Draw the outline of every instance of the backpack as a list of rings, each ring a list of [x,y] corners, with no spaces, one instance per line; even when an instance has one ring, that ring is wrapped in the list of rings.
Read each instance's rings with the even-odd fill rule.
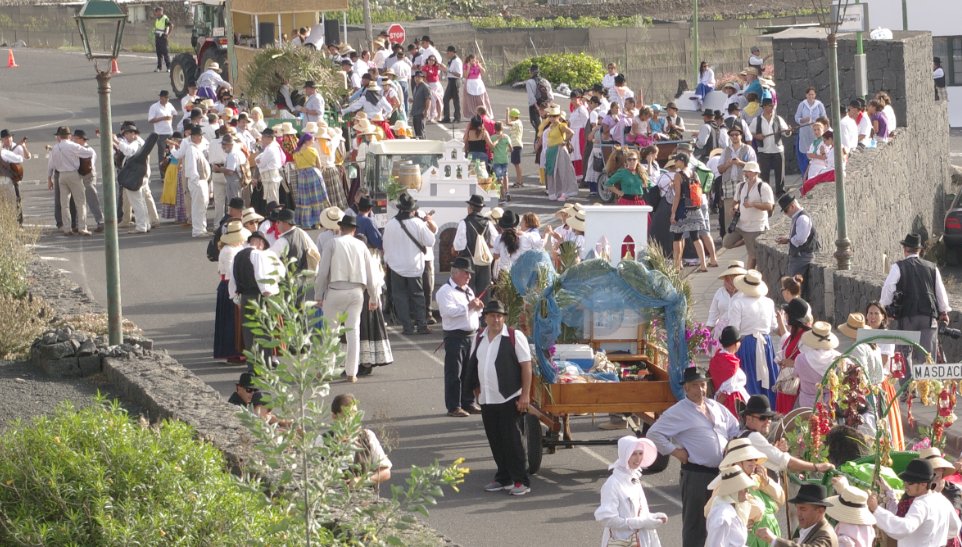
[[[703,197],[703,192],[699,180],[695,177],[690,177],[684,172],[680,172],[683,184],[687,184],[687,192],[683,187],[682,191],[684,203],[685,203],[687,208],[701,208]]]
[[[549,82],[545,78],[538,76],[535,80],[536,85],[535,94],[536,105],[545,102],[550,102],[553,98],[551,86]]]
[[[490,265],[494,260],[493,255],[483,235],[487,230],[487,225],[479,234],[472,224],[466,221],[466,224],[470,225],[473,230],[474,228],[477,235],[476,238],[472,258],[475,265],[484,266]]]

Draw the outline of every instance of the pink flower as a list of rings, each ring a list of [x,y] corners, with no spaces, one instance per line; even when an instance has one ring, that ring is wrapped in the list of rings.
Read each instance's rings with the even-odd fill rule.
[[[931,441],[929,437],[926,437],[920,441],[912,446],[910,450],[916,452],[920,451],[927,448],[931,448]]]

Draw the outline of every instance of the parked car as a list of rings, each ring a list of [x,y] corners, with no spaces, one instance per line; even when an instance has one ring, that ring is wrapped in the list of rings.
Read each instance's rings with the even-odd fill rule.
[[[946,248],[946,256],[949,264],[957,264],[962,256],[962,192],[956,194],[944,218],[943,230],[943,234],[942,238]]]

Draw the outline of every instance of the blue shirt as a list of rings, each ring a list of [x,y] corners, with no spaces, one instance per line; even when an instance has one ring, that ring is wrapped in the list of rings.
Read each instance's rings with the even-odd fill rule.
[[[356,216],[357,229],[355,233],[366,236],[368,246],[374,248],[381,250],[383,248],[382,241],[382,236],[380,232],[374,224],[373,219],[367,216],[361,215]]]
[[[698,411],[694,403],[686,397],[665,411],[655,422],[648,431],[647,436],[656,446],[659,452],[665,456],[678,448],[684,448],[688,453],[689,462],[708,467],[718,467],[722,460],[726,444],[739,433],[739,426],[737,421],[727,409],[715,401],[706,397],[706,403],[710,419]]]

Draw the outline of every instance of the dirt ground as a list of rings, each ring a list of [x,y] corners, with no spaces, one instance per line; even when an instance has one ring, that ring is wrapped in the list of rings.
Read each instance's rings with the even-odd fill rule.
[[[675,21],[689,19],[692,11],[692,0],[624,0],[562,5],[549,5],[545,2],[513,2],[505,8],[509,16],[534,18],[592,16],[601,17],[619,16],[623,17],[640,15],[659,20]],[[812,9],[812,2],[800,2],[796,0],[769,0],[765,2],[747,2],[740,0],[699,0],[699,9],[700,19],[712,19],[760,16],[768,17],[794,13],[802,9]]]

